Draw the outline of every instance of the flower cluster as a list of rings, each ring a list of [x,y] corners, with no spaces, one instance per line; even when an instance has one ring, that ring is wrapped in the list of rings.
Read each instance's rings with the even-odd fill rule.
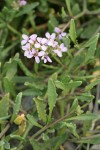
[[[27,4],[26,0],[18,0],[19,5],[20,7],[26,5]]]
[[[52,53],[53,54],[59,56],[57,57],[62,57],[62,53],[67,51],[67,47],[64,46],[64,43],[61,43],[61,39],[66,36],[66,33],[65,32],[61,32],[61,31],[57,26],[54,31],[56,32],[51,34],[48,32],[46,33],[44,38],[40,37],[39,37],[35,34],[30,35],[32,36],[28,36],[25,34],[23,34],[22,37],[23,38],[21,42],[22,48],[24,51],[24,56],[28,57],[26,58],[30,58],[34,57],[37,64],[38,63],[40,62],[40,59],[44,61],[44,63],[51,62],[52,62],[52,61],[49,55]]]
[[[17,10],[21,9],[19,8],[22,7],[26,5],[27,3],[27,1],[25,0],[16,0],[18,1],[13,1],[11,5],[13,8],[13,9]]]

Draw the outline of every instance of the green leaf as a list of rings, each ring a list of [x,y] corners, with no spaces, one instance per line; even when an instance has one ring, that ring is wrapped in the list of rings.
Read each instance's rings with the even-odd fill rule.
[[[76,111],[76,110],[78,106],[78,101],[79,100],[75,99],[72,104],[71,109],[70,107],[70,112]]]
[[[9,94],[6,94],[0,101],[0,120],[4,119],[3,118],[8,116],[9,104]]]
[[[71,19],[70,26],[70,30],[69,31],[70,37],[74,44],[76,43],[76,33],[75,26],[74,19]]]
[[[33,126],[38,126],[36,127],[42,128],[42,126],[41,125],[37,123],[37,121],[32,115],[28,114],[27,113],[27,118],[29,121]]]
[[[21,102],[22,96],[22,92],[21,92],[16,96],[15,103],[13,110],[13,114],[11,119],[11,123],[14,121],[17,116],[20,109]]]
[[[63,142],[67,139],[67,135],[65,134],[63,134],[63,135],[55,137],[52,138],[48,140],[43,143],[40,143],[33,139],[30,140],[30,142],[34,150],[40,150],[42,146],[42,150],[58,150],[60,145],[63,143],[65,143]]]
[[[34,98],[34,99],[38,113],[39,119],[45,122],[47,121],[46,110],[46,104],[43,99],[42,100],[39,96],[38,98]]]
[[[89,45],[88,52],[86,54],[86,61],[90,60],[88,59],[93,59],[94,57],[94,56],[96,49],[97,44],[99,36],[99,34],[97,34],[97,36],[96,34],[92,40],[92,42],[90,41],[91,44]],[[88,42],[88,44],[89,44],[89,43]]]
[[[56,87],[60,89],[65,90],[65,85],[61,82],[57,80],[56,82],[55,80],[55,83]]]
[[[25,139],[19,135],[10,134],[10,138],[13,139],[20,140],[18,141],[23,141]]]
[[[50,118],[52,113],[54,106],[55,108],[57,94],[56,92],[56,88],[52,79],[49,79],[48,84],[48,98],[49,112],[49,116]]]
[[[82,114],[78,116],[69,118],[68,117],[67,121],[72,120],[84,120],[82,121],[92,120],[99,119],[100,117],[99,115],[90,113],[91,114],[85,113],[87,114]]]
[[[79,138],[79,134],[78,136],[76,129],[76,125],[72,123],[66,123],[66,125],[70,130],[73,135],[78,138]]]
[[[90,90],[95,86],[100,83],[100,79],[98,79],[96,80],[85,87],[85,91],[89,91]]]
[[[80,143],[84,143],[93,144],[100,144],[100,134],[95,135],[91,136],[85,138],[85,137],[81,139],[83,140],[79,140]]]
[[[97,41],[98,41],[99,36],[99,32],[98,34],[92,37],[91,38],[91,39],[84,44],[84,47],[89,47],[94,43]]]
[[[75,97],[82,101],[86,101],[89,102],[93,100],[94,96],[89,93],[80,93],[82,94]]]
[[[70,16],[73,16],[71,9],[70,2],[70,0],[65,0],[68,11]]]
[[[30,4],[28,4],[21,9],[16,16],[17,17],[22,16],[22,15],[30,13],[33,9],[37,7],[39,4],[38,2],[34,2]]]
[[[82,83],[82,81],[75,81],[71,80],[68,85],[68,87],[73,89],[81,85]]]
[[[3,82],[4,84],[5,91],[6,93],[10,93],[11,95],[15,96],[15,92],[13,82],[12,81],[8,81],[10,80],[6,77],[5,77]]]

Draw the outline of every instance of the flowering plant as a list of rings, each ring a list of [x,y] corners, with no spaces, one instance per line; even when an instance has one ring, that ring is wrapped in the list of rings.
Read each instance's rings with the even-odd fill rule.
[[[62,52],[66,52],[67,51],[67,47],[64,46],[64,43],[61,43],[61,39],[66,36],[66,33],[65,32],[61,32],[61,30],[57,27],[56,26],[55,31],[57,33],[52,33],[51,36],[49,32],[48,32],[44,35],[46,36],[45,38],[39,37],[35,34],[32,34],[29,38],[27,35],[23,34],[22,36],[23,40],[21,42],[22,48],[24,51],[24,56],[28,57],[26,58],[30,58],[34,57],[37,64],[38,63],[40,62],[40,58],[45,62],[43,63],[52,62],[51,58],[49,56],[50,53],[52,53],[52,55],[56,55],[60,57],[62,57]]]

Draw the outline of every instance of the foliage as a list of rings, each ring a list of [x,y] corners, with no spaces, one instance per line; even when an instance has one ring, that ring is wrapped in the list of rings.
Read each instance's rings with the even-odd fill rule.
[[[40,150],[41,148],[44,150],[49,150],[68,149],[69,144],[72,149],[80,149],[84,150],[91,149],[97,144],[100,144],[100,125],[99,127],[100,119],[99,111],[100,97],[100,43],[99,39],[100,25],[100,2],[95,0],[85,0],[81,1],[79,0],[75,1],[67,0],[40,0],[36,1],[28,0],[25,6],[19,6],[17,0],[6,0],[4,1],[0,1],[0,74],[0,144],[0,150],[25,150],[29,149]],[[61,58],[51,53],[52,63],[44,64],[42,60],[38,65],[33,59],[29,59],[24,56],[22,48],[21,49],[22,34],[26,34],[29,36],[34,33],[44,38],[44,35],[47,31],[51,33],[53,32],[55,27],[59,27],[62,31],[68,34],[61,40],[68,49]]]

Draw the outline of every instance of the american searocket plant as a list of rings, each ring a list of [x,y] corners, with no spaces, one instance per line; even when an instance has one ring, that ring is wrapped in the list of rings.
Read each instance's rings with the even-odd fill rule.
[[[100,126],[99,128],[100,120],[99,108],[100,102],[100,43],[99,39],[100,25],[100,2],[92,0],[75,1],[65,0],[60,1],[54,0],[8,0],[0,2],[0,10],[1,8],[0,17],[0,150],[56,150],[99,150],[100,140]]]
[[[38,38],[36,34],[32,34],[29,38],[27,35],[23,34],[22,37],[23,39],[21,43],[22,47],[22,48],[24,51],[24,56],[26,56],[28,58],[36,57],[35,58],[36,63],[39,63],[40,61],[40,57],[44,62],[45,64],[48,60],[48,62],[52,62],[52,61],[48,55],[51,53],[53,54],[51,55],[55,54],[60,57],[62,57],[62,52],[66,52],[67,50],[67,48],[63,45],[65,44],[58,41],[62,39],[62,38],[66,36],[66,33],[65,32],[61,32],[61,30],[57,27],[56,26],[55,31],[58,34],[52,33],[51,36],[49,32],[48,32],[45,34],[46,38],[39,37]]]

